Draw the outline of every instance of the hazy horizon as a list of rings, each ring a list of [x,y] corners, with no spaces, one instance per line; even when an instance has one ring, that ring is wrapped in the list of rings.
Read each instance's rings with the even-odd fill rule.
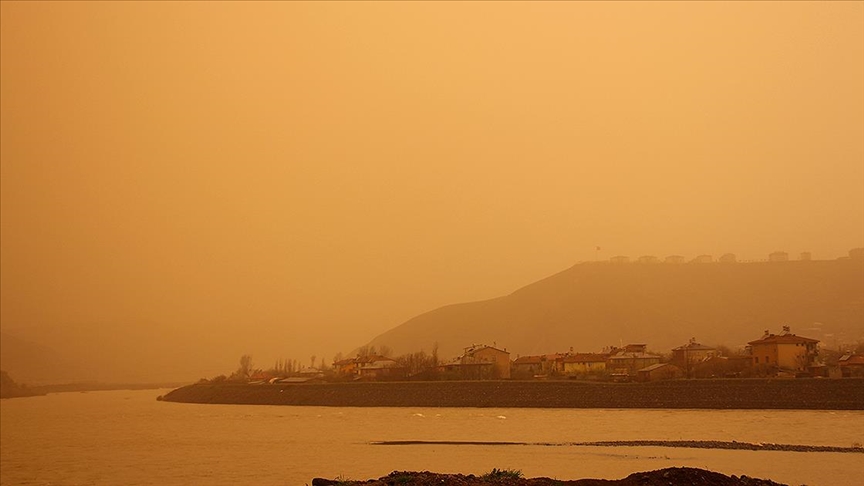
[[[280,358],[333,358],[418,315],[443,305],[496,298],[574,265],[615,256],[735,254],[742,260],[764,259],[772,251],[811,252],[814,259],[835,259],[864,244],[864,3],[568,3],[215,3],[1,2],[0,46],[0,330],[64,351],[104,373],[103,380],[190,379],[233,371],[241,354],[251,354],[262,367]]]

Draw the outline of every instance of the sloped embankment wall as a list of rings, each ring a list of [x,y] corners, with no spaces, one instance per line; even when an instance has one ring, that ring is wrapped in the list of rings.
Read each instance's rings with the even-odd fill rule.
[[[175,389],[162,398],[167,401],[193,403],[285,405],[308,406],[408,407],[520,407],[543,408],[682,408],[705,409],[795,409],[864,410],[864,379],[829,380],[825,379],[801,379],[795,380],[748,379],[744,380],[695,380],[623,384],[557,381],[537,382],[507,381],[465,381],[261,385],[227,384],[196,384]]]

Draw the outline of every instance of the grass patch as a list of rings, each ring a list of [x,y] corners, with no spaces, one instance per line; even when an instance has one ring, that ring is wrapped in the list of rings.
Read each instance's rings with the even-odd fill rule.
[[[481,479],[486,480],[509,479],[518,479],[523,477],[523,474],[521,470],[509,469],[501,469],[493,468],[491,471],[481,476]]]
[[[334,479],[335,480],[337,485],[346,485],[352,483],[353,481],[349,478],[341,474]]]

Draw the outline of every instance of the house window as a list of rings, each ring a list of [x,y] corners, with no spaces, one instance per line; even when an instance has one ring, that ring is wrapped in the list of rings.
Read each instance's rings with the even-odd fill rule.
[[[758,364],[759,362],[759,358],[757,357],[755,357],[755,363]]]

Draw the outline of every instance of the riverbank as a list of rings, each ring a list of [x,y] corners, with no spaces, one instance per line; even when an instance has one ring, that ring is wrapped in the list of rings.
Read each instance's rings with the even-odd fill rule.
[[[418,440],[371,441],[371,445],[390,446],[445,445],[518,446],[575,447],[659,447],[682,448],[735,450],[766,451],[811,452],[852,453],[864,454],[864,448],[860,445],[849,447],[767,443],[753,443],[733,441],[663,440],[629,440],[578,442],[525,442],[503,441],[440,441]]]
[[[546,408],[636,408],[743,409],[864,410],[864,379],[724,379],[720,380],[687,380],[646,383],[593,383],[566,381],[463,381],[248,385],[244,384],[193,384],[175,389],[159,399],[172,402],[195,403],[357,407],[453,407]]]
[[[556,486],[560,485],[581,486],[659,486],[693,484],[704,486],[785,486],[773,481],[745,476],[737,477],[697,468],[673,467],[653,471],[633,473],[625,478],[617,480],[590,479],[566,480],[543,478],[522,478],[518,471],[496,470],[481,476],[454,474],[440,474],[428,472],[407,472],[395,471],[384,477],[362,481],[316,478],[312,479],[312,486],[391,486],[395,485],[418,486],[439,486],[443,484],[450,486]]]

